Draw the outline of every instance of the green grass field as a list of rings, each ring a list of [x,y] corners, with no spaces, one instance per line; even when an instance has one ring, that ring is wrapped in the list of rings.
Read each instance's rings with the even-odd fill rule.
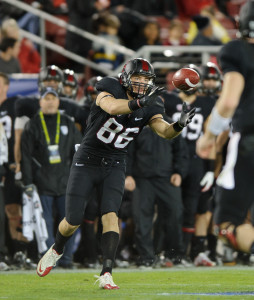
[[[0,299],[41,299],[46,300],[55,299],[59,300],[68,299],[72,300],[77,299],[185,299],[254,299],[254,268],[248,267],[217,267],[215,268],[195,268],[181,269],[173,268],[169,269],[144,271],[138,270],[120,270],[116,269],[113,274],[115,283],[119,285],[120,289],[111,291],[99,289],[98,285],[94,285],[95,280],[93,275],[98,274],[98,270],[93,272],[89,271],[78,270],[65,272],[58,270],[53,270],[47,277],[43,278],[38,277],[34,271],[12,272],[14,271],[4,272],[0,273]]]

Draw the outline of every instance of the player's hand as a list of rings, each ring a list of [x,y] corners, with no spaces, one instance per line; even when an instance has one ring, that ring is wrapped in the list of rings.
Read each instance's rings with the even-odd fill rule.
[[[141,107],[151,106],[152,105],[156,105],[164,108],[164,104],[161,98],[159,97],[165,89],[161,87],[156,87],[152,89],[152,90],[149,94],[145,96],[140,99],[139,98],[139,103]]]
[[[214,182],[214,172],[210,171],[206,172],[204,176],[200,182],[200,185],[204,188],[200,191],[202,192],[205,192],[209,190],[212,186]]]
[[[194,108],[189,111],[188,111],[186,102],[183,102],[181,114],[178,121],[179,126],[183,128],[184,127],[185,127],[191,122],[193,117],[194,117],[196,108]]]
[[[125,190],[130,191],[131,191],[131,192],[135,190],[136,186],[136,184],[134,178],[131,176],[127,176],[125,180]]]
[[[24,194],[25,193],[30,199],[32,197],[34,192],[38,190],[37,189],[35,185],[34,184],[30,184],[23,187]]]
[[[182,178],[180,174],[175,173],[174,175],[173,173],[170,179],[170,182],[173,186],[178,187],[180,186],[182,182]]]
[[[206,133],[198,139],[196,143],[196,152],[201,158],[205,159],[209,159],[210,157],[210,155],[215,146],[215,136]]]

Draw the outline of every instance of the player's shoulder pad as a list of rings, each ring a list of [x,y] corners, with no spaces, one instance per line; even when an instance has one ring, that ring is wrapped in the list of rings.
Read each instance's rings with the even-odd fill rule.
[[[230,57],[234,57],[238,58],[240,53],[243,46],[244,41],[240,40],[234,40],[230,41],[221,48],[218,54],[218,58],[219,60],[226,55]]]
[[[102,92],[107,92],[111,94],[117,99],[127,99],[127,95],[125,90],[122,86],[117,78],[109,76],[103,78],[98,82],[96,83],[96,87],[97,91]]]

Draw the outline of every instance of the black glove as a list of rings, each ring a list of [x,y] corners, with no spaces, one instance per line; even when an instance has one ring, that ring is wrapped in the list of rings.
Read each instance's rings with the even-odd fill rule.
[[[193,117],[194,117],[196,108],[194,108],[189,111],[188,112],[187,105],[185,102],[183,102],[181,114],[178,121],[173,125],[175,131],[179,132],[180,131],[185,127],[191,122]]]
[[[149,94],[139,99],[132,100],[128,102],[129,107],[131,111],[134,111],[140,108],[141,107],[145,107],[153,105],[157,105],[163,108],[164,108],[164,104],[161,98],[157,97],[164,91],[164,88],[160,87],[156,87],[152,89],[152,90]]]
[[[164,90],[164,88],[160,87],[156,87],[152,89],[152,90],[149,94],[145,96],[140,99],[139,98],[139,103],[141,107],[149,106],[153,105],[157,105],[161,107],[165,107],[164,106],[163,102],[160,97],[159,99],[158,97]]]
[[[34,192],[38,190],[37,189],[35,185],[34,184],[30,184],[23,187],[24,194],[25,193],[30,199],[32,197]]]

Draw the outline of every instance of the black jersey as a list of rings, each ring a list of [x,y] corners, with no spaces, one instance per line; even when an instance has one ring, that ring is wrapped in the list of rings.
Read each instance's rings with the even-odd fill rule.
[[[189,111],[190,110],[195,107],[196,109],[195,115],[192,120],[192,122],[185,127],[182,132],[182,136],[185,138],[187,143],[188,143],[190,156],[196,155],[195,154],[196,140],[199,138],[203,131],[203,126],[205,121],[211,112],[212,108],[214,107],[215,101],[215,97],[203,96],[197,96],[196,100],[192,103],[187,106]],[[175,93],[171,92],[165,92],[162,96],[165,100],[164,104],[166,113],[169,116],[175,121],[179,119],[181,112],[183,103],[179,96]]]
[[[254,44],[250,44],[243,40],[234,40],[225,45],[221,50],[218,56],[221,67],[224,74],[228,72],[238,72],[242,74],[245,80],[245,85],[244,90],[241,96],[239,104],[237,108],[233,117],[232,123],[233,127],[233,131],[239,131],[245,133],[254,132],[254,117],[253,119],[254,111]]]
[[[84,108],[82,107],[77,103],[67,98],[60,97],[60,102],[59,109],[62,113],[63,112],[74,119],[76,123],[79,123],[82,127],[82,131],[85,129],[86,125],[86,113],[84,112]],[[26,116],[30,118],[31,119],[38,111],[40,107],[39,102],[39,97],[22,97],[16,102],[15,111],[17,117]]]
[[[6,99],[0,106],[0,122],[2,123],[5,130],[6,136],[8,140],[8,142],[9,162],[14,162],[14,131],[15,111],[15,104],[18,100],[19,98],[20,97],[16,96],[15,97],[11,97]]]
[[[82,161],[82,153],[85,152],[91,153],[95,155],[102,156],[106,158],[118,157],[125,157],[127,152],[127,148],[131,141],[138,136],[144,126],[148,124],[149,120],[156,114],[163,114],[164,110],[160,107],[155,105],[153,106],[141,108],[129,114],[117,115],[110,115],[98,106],[94,104],[91,109],[88,125],[83,140],[79,149],[75,156],[77,160]],[[96,86],[97,90],[111,93],[116,99],[127,99],[127,94],[118,80],[112,77],[104,77]]]

